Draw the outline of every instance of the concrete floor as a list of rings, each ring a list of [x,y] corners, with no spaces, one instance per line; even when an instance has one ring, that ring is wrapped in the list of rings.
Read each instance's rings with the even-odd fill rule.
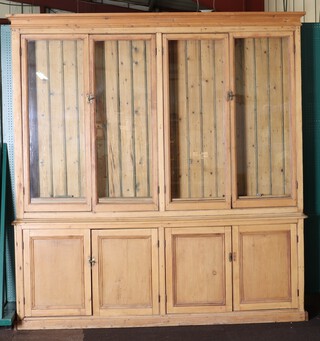
[[[14,329],[0,329],[0,341],[98,341],[102,340],[113,341],[244,341],[242,340],[256,341],[320,341],[320,314],[307,321],[295,323],[250,324],[246,325],[226,325],[204,326],[171,327],[149,328],[133,328],[111,329],[59,330],[18,331]]]

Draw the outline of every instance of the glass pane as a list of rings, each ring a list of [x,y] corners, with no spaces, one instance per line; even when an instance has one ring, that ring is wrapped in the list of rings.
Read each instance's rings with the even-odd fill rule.
[[[86,182],[84,136],[84,108],[83,59],[83,42],[79,40],[37,40],[28,42],[28,83],[30,151],[30,188],[31,198],[83,198],[86,194],[85,186]]]
[[[193,40],[169,41],[169,86],[170,108],[171,184],[171,193],[172,199],[222,199],[225,195],[226,158],[225,145],[225,128],[224,120],[226,97],[225,49],[223,40],[211,40]]]
[[[95,41],[95,81],[96,111],[97,185],[99,198],[152,198],[152,149],[151,104],[151,69],[150,65],[151,53],[151,42],[142,40],[114,40],[110,41]]]
[[[274,37],[272,38],[256,38],[236,39],[235,45],[236,89],[236,99],[237,169],[238,196],[256,197],[269,196],[289,196],[291,192],[291,184],[292,178],[291,167],[292,157],[291,144],[290,107],[290,60],[288,44],[288,38]]]

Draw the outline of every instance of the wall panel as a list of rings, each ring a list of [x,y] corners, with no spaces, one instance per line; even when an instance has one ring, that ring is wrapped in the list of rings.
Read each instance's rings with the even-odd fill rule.
[[[278,0],[265,0],[265,11],[305,11],[306,13],[305,17],[301,20],[304,22],[320,22],[320,0],[286,0],[282,1]]]

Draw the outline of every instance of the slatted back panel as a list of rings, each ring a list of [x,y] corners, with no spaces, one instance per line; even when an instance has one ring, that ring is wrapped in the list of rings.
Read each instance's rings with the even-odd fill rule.
[[[291,74],[290,57],[288,53],[288,38],[254,38],[236,39],[235,46],[236,92],[237,162],[237,173],[238,195],[255,197],[264,196],[289,196],[291,192],[291,183],[292,179],[291,166],[292,159],[291,140],[290,104]]]
[[[222,198],[225,194],[226,159],[225,148],[225,123],[224,119],[226,91],[226,74],[225,70],[226,60],[224,44],[224,40],[204,39],[192,39],[188,40],[169,40],[169,66],[170,78],[169,82],[170,114],[171,172],[171,190],[172,198]]]
[[[95,42],[95,83],[96,105],[96,146],[97,168],[98,198],[151,198],[152,192],[152,102],[151,49],[151,40],[133,39],[131,40],[112,40]]]
[[[82,65],[83,67],[83,42],[79,40],[38,40],[28,42],[29,111],[30,155],[31,198],[69,198],[73,197],[80,198],[85,196],[85,175],[84,120],[84,83]]]

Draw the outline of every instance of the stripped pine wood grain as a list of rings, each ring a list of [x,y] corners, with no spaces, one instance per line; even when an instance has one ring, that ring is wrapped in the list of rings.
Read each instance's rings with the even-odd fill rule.
[[[237,93],[242,91],[241,83],[244,84],[242,95],[246,106],[237,103],[237,146],[240,152],[237,158],[237,166],[239,189],[239,195],[252,197],[259,196],[278,196],[289,195],[291,188],[290,184],[292,178],[289,170],[291,161],[291,137],[289,117],[290,86],[289,69],[287,65],[290,60],[289,56],[283,57],[283,43],[286,38],[276,37],[246,38],[237,45],[244,44],[244,50],[236,52],[236,56],[243,54],[243,59],[237,57],[237,64],[236,69],[239,74],[236,78]],[[250,76],[245,79],[241,74],[244,69]],[[244,123],[239,116],[243,116]]]
[[[133,83],[132,72],[132,41],[119,41],[119,83],[120,95],[119,99],[120,103],[120,126],[121,130],[120,134],[121,144],[121,172],[122,192],[122,196],[127,197],[135,197],[135,184],[134,180],[136,174],[135,170],[134,137],[133,104],[133,98],[132,87]]]
[[[81,186],[79,186],[79,181],[81,177],[79,162],[80,158],[79,141],[84,137],[79,135],[79,100],[78,95],[79,91],[78,87],[77,62],[77,48],[76,41],[63,41],[63,66],[64,88],[64,114],[65,118],[66,162],[67,191],[67,195],[73,197],[81,197]]]
[[[50,40],[46,42],[40,40],[35,42],[36,54],[37,76],[36,91],[37,97],[38,143],[35,147],[39,155],[39,190],[38,197],[42,198],[59,197],[81,197],[85,192],[86,181],[85,172],[85,155],[81,155],[84,149],[84,138],[83,77],[82,65],[83,61],[83,50],[76,40]]]
[[[52,157],[53,179],[53,193],[54,197],[65,197],[67,193],[66,164],[65,124],[64,105],[63,69],[62,56],[62,41],[57,40],[49,41],[49,51],[50,61],[49,65],[50,93],[49,98],[50,104],[52,147]]]
[[[151,111],[150,104],[148,100],[149,95],[148,90],[150,82],[150,78],[147,71],[147,56],[150,52],[150,41],[146,47],[147,42],[140,40],[133,40],[132,45],[133,82],[134,127],[135,153],[135,189],[137,197],[150,197],[150,179],[149,177],[150,171],[149,165],[150,155],[149,147],[153,146],[148,143],[148,133],[151,132],[148,118]]]
[[[257,169],[258,183],[257,194],[266,195],[271,194],[271,190],[272,182],[270,177],[271,171],[271,162],[270,158],[271,154],[267,147],[270,146],[271,139],[270,128],[270,93],[269,74],[271,68],[269,64],[269,38],[259,38],[255,40],[255,49],[256,63],[255,67],[256,79],[255,83],[256,87],[256,105],[257,109],[256,111],[257,115],[256,119],[257,123],[257,135],[258,137],[256,142],[257,154]]]
[[[49,106],[49,83],[48,74],[49,70],[48,61],[49,56],[48,53],[48,43],[45,41],[36,41],[35,43],[36,57],[36,69],[44,78],[37,77],[36,91],[37,97],[38,137],[39,170],[39,197],[44,198],[52,197],[53,193],[52,172],[52,163],[51,128],[50,124],[51,120]]]
[[[97,150],[98,168],[97,172],[98,182],[103,184],[98,193],[99,198],[131,198],[135,197],[146,198],[151,197],[152,165],[152,143],[151,124],[152,120],[151,103],[151,68],[147,65],[151,58],[150,53],[151,40],[137,39],[126,40],[114,38],[103,42],[101,47],[101,42],[96,42],[96,86],[97,99],[96,108]],[[99,91],[102,87],[105,91]],[[104,58],[101,63],[100,58]],[[102,71],[103,76],[99,75]]]
[[[187,43],[187,51],[186,49],[187,59],[186,69],[187,75],[187,90],[186,97],[187,101],[188,139],[187,147],[189,156],[184,162],[187,162],[188,172],[188,176],[189,198],[200,198],[203,196],[201,159],[202,145],[201,133],[203,128],[202,115],[200,111],[201,105],[201,90],[199,82],[200,58],[199,41],[195,40],[189,40]]]
[[[283,101],[283,76],[282,53],[281,38],[270,38],[269,41],[270,75],[270,99],[269,103],[270,111],[270,125],[271,139],[269,145],[270,145],[271,161],[271,173],[272,195],[284,195],[284,169],[285,147],[283,139],[283,126],[284,122]]]
[[[186,85],[187,81],[186,74],[186,41],[178,41],[177,44],[177,89],[174,90],[178,92],[173,95],[177,96],[177,112],[179,125],[178,126],[178,132],[176,132],[178,138],[177,142],[179,147],[178,158],[179,156],[179,191],[176,198],[189,198],[188,176],[189,178],[188,169],[188,164],[185,162],[188,158],[187,142],[188,140],[188,122],[186,112],[187,114],[187,104],[186,97],[187,89]]]
[[[171,133],[172,139],[171,162],[174,173],[171,180],[175,182],[176,198],[222,198],[225,193],[225,160],[224,123],[223,119],[224,109],[225,74],[224,61],[224,44],[213,39],[208,37],[203,39],[193,38],[180,40],[173,40],[170,44],[170,63],[171,73],[170,94],[173,99],[170,103],[171,111]],[[178,102],[173,101],[178,96]],[[218,42],[218,49],[214,47]],[[175,111],[179,112],[176,118]],[[179,177],[174,174],[179,172]],[[174,157],[179,154],[179,158]],[[221,97],[218,101],[219,94]]]
[[[79,159],[78,163],[79,171],[79,197],[83,198],[87,196],[87,190],[86,192],[87,183],[87,179],[86,162],[87,154],[86,143],[85,120],[85,90],[84,71],[83,64],[85,63],[84,58],[84,41],[80,39],[76,41],[76,46],[75,46],[77,53],[76,58],[77,62],[76,67],[77,75],[76,73],[77,81],[77,97],[78,123],[78,133],[79,137],[78,146],[79,152],[78,150]]]
[[[104,120],[105,133],[104,137],[106,146],[105,145],[104,161],[106,170],[103,176],[105,180],[106,192],[103,196],[110,197],[121,197],[122,193],[121,192],[121,156],[120,152],[121,148],[120,131],[120,111],[118,97],[119,99],[119,83],[118,74],[119,70],[118,59],[118,42],[114,40],[104,42],[105,57],[105,61],[104,65],[105,69],[105,79],[106,81],[104,94],[106,103],[106,117],[102,120]],[[100,180],[102,177],[99,177],[99,182]]]
[[[290,118],[291,112],[290,98],[291,88],[293,80],[292,72],[293,68],[291,58],[287,52],[290,47],[289,38],[282,38],[282,50],[281,59],[283,72],[282,83],[282,88],[283,94],[282,98],[283,122],[283,127],[284,161],[283,167],[284,181],[284,187],[283,194],[288,195],[292,194],[293,190],[292,185],[293,174],[292,173],[292,165],[293,163],[292,156],[294,152],[292,149],[292,142],[291,122]]]
[[[241,195],[257,195],[257,176],[256,171],[257,167],[256,150],[256,141],[257,137],[256,133],[256,112],[255,89],[255,66],[256,60],[254,39],[245,39],[243,42],[243,64],[239,68],[239,72],[242,73],[243,84],[241,88],[237,89],[236,93],[240,93],[244,101],[244,132],[238,132],[241,137],[238,141],[238,145],[244,145],[243,161],[238,158],[238,164],[245,162],[244,167],[244,180],[245,184],[244,187],[245,193],[238,193]]]
[[[215,90],[211,98],[214,100],[214,107],[211,114],[215,116],[215,123],[213,127],[214,141],[214,145],[216,150],[215,155],[216,153],[215,167],[210,170],[210,172],[216,173],[216,187],[215,198],[224,198],[226,194],[226,175],[228,171],[226,163],[227,152],[226,139],[226,121],[227,111],[225,107],[227,90],[226,87],[228,76],[226,73],[226,51],[225,47],[226,43],[224,40],[216,40],[215,43],[214,57],[215,69]]]
[[[203,152],[202,150],[203,165],[204,197],[209,198],[216,198],[218,191],[217,156],[217,142],[216,133],[217,129],[221,128],[217,122],[219,113],[216,92],[218,91],[217,78],[216,55],[218,48],[216,48],[218,41],[208,40],[203,40],[201,43],[201,73],[202,101],[203,129]]]

